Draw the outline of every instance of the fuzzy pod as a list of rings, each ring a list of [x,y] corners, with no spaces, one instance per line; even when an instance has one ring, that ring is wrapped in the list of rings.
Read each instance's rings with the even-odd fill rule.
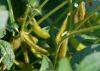
[[[59,51],[59,56],[58,54],[59,58],[61,58],[65,57],[68,50],[68,38],[63,41]]]
[[[48,39],[50,36],[51,35],[47,32],[43,30],[42,29],[37,23],[35,19],[34,20],[34,17],[30,23],[32,26],[32,28],[35,34],[41,38],[46,39]],[[32,22],[33,21],[35,22]]]
[[[62,35],[65,31],[67,27],[68,17],[69,16],[68,14],[64,21],[56,37],[56,42],[59,43],[59,42],[62,38]]]
[[[13,38],[12,42],[11,43],[11,44],[14,49],[18,49],[21,45],[21,38],[19,37],[17,38]]]
[[[29,45],[31,50],[34,52],[32,53],[39,53],[48,55],[48,51],[45,49],[35,44],[32,40],[33,39],[30,39],[28,35],[24,34],[27,32],[21,32],[21,40]]]
[[[74,16],[74,23],[78,23],[84,19],[85,17],[85,11],[86,11],[85,7],[85,3],[86,2],[82,1],[77,10]]]

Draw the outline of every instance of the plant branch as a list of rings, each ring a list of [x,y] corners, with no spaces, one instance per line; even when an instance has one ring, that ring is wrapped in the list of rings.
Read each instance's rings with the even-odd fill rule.
[[[9,9],[9,14],[12,25],[15,21],[12,8],[11,1],[12,0],[7,0],[8,5]]]
[[[59,5],[47,14],[41,18],[38,22],[39,25],[41,23],[54,13],[64,6],[65,5],[67,4],[67,1],[64,1],[63,3]]]

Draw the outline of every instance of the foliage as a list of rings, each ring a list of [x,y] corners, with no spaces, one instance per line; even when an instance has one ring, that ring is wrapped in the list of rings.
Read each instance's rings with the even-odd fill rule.
[[[13,64],[15,57],[15,56],[12,49],[11,50],[11,46],[8,42],[1,40],[0,41],[0,54],[2,63],[3,63],[8,70],[10,69]]]
[[[99,55],[100,55],[100,53],[97,52],[92,53],[91,55],[88,55],[88,56],[87,55],[85,59],[83,59],[83,61],[79,64],[79,67],[77,66],[77,71],[89,71],[90,69],[91,71],[99,71],[100,70],[99,65],[100,64],[98,59],[99,59]],[[88,66],[90,66],[88,67]],[[91,63],[92,63],[92,64]],[[90,64],[91,64],[91,65]]]
[[[1,5],[0,8],[0,31],[1,29],[0,34],[0,38],[1,38],[5,35],[5,31],[7,23],[8,16],[8,12],[5,8],[5,6]]]
[[[100,69],[100,60],[99,62],[100,56],[100,6],[100,1],[98,0],[0,0],[0,71],[99,71]]]

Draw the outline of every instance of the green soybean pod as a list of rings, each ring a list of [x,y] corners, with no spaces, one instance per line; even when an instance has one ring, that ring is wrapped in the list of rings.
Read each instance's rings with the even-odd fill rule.
[[[21,34],[21,38],[22,42],[24,42],[28,45],[29,45],[32,52],[35,53],[39,53],[49,55],[48,51],[45,49],[39,46],[35,43],[33,41],[29,36],[30,35],[25,34],[27,33],[22,31]]]
[[[76,24],[83,20],[85,18],[86,12],[85,3],[86,2],[82,1],[77,9],[76,13],[74,17],[74,23]]]
[[[56,42],[59,43],[59,42],[62,38],[62,35],[65,31],[67,27],[68,19],[68,18],[70,14],[67,14],[67,16],[64,21],[56,37]]]
[[[40,37],[44,39],[48,39],[50,36],[48,32],[42,30],[42,29],[37,23],[35,19],[33,18],[31,22],[30,20],[30,24],[32,25],[32,28],[35,34]],[[32,23],[32,21],[33,21],[33,22]]]
[[[62,43],[59,50],[59,57],[60,59],[65,57],[67,52],[68,52],[68,38],[66,38]]]

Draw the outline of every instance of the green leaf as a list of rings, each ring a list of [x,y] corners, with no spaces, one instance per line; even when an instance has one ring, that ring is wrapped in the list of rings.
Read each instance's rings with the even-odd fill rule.
[[[83,34],[79,36],[83,37],[82,38],[89,40],[95,40],[99,39],[95,36]]]
[[[42,47],[46,48],[50,48],[50,47],[46,41],[44,40],[39,40],[39,43],[38,44]]]
[[[76,71],[100,71],[100,52],[95,52],[85,57],[82,62],[78,65]]]
[[[42,64],[40,70],[41,71],[54,71],[53,65],[49,58],[45,56],[43,56]]]
[[[7,23],[8,17],[8,12],[9,11],[5,10],[5,6],[0,6],[0,38],[1,38],[5,35],[6,31],[5,31]]]
[[[94,45],[90,45],[88,46],[84,49],[80,51],[75,53],[72,57],[71,62],[72,68],[75,69],[76,65],[80,63],[85,57],[96,51],[96,52],[100,52],[100,44],[92,44]]]
[[[15,56],[10,44],[7,42],[3,40],[0,40],[0,53],[1,59],[3,57],[2,63],[5,65],[8,70],[10,69],[13,64],[15,57]]]
[[[58,66],[57,71],[72,71],[72,69],[69,62],[67,58],[62,58],[59,62]]]

